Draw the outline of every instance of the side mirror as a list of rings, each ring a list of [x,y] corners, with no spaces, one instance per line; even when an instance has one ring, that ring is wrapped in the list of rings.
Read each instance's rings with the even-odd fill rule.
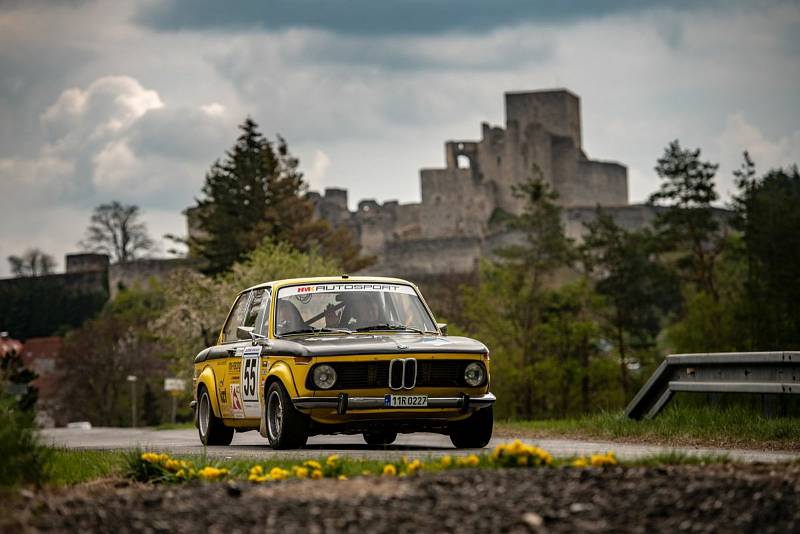
[[[254,329],[253,327],[239,326],[237,329],[237,340],[252,340],[252,333]]]
[[[447,336],[448,334],[448,327],[447,323],[437,323],[437,328],[441,331],[442,335]]]

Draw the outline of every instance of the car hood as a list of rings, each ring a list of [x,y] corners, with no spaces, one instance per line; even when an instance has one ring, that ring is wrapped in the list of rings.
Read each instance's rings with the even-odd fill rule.
[[[270,345],[262,350],[262,355],[283,355],[307,357],[328,356],[341,356],[367,354],[420,354],[453,353],[484,354],[489,352],[483,343],[470,338],[454,336],[424,335],[412,333],[377,334],[335,335],[315,335],[271,340]]]

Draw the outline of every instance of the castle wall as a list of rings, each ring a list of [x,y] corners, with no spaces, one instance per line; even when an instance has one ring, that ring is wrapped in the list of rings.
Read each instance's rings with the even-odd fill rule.
[[[594,205],[609,206],[623,206],[628,204],[628,192],[627,169],[618,163],[587,160],[579,161],[577,168],[575,184],[570,194],[570,206],[590,206]]]
[[[98,313],[108,299],[108,271],[86,271],[30,277],[23,277],[0,279],[0,331],[7,331],[13,336],[21,339],[54,335],[67,329],[78,327],[85,321]]]
[[[537,124],[552,135],[571,139],[574,146],[581,148],[580,100],[577,96],[565,90],[553,91],[511,92],[505,94],[505,103],[507,126],[514,122],[523,130],[530,124]]]
[[[483,234],[494,207],[492,191],[481,181],[474,180],[470,169],[447,168],[449,169],[424,169],[420,170],[422,197],[422,208],[421,213],[422,235],[427,238],[466,236],[479,236]]]
[[[181,268],[190,268],[195,266],[196,262],[186,259],[175,258],[177,259],[140,259],[129,262],[113,264],[108,268],[108,284],[112,300],[121,289],[129,289],[136,286],[146,287],[151,278],[162,280],[175,270]]]
[[[363,274],[372,275],[398,276],[411,279],[433,275],[473,273],[477,268],[482,251],[482,240],[477,237],[449,237],[437,239],[422,239],[388,242],[383,254],[378,263],[365,269]]]

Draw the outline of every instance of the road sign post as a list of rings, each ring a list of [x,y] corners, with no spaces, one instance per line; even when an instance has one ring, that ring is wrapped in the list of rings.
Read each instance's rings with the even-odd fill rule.
[[[176,419],[177,399],[186,387],[186,382],[184,379],[174,378],[165,378],[164,383],[164,390],[170,394],[172,398],[171,423],[175,425]]]

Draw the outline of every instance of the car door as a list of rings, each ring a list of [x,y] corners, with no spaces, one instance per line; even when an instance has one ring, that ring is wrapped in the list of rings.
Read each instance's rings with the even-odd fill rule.
[[[262,345],[249,339],[241,351],[240,389],[243,413],[246,418],[260,418],[259,389],[261,382],[261,359]],[[269,288],[261,288],[253,291],[245,318],[242,326],[255,334],[261,335],[265,321],[269,304]]]
[[[245,323],[253,295],[253,290],[241,294],[235,303],[221,332],[218,345],[214,348],[214,352],[220,353],[223,357],[225,362],[222,369],[217,374],[218,399],[223,418],[231,418],[240,419],[245,417],[244,407],[241,388],[241,373],[242,355],[245,348],[252,345],[250,338],[244,339],[238,339],[238,327]]]

